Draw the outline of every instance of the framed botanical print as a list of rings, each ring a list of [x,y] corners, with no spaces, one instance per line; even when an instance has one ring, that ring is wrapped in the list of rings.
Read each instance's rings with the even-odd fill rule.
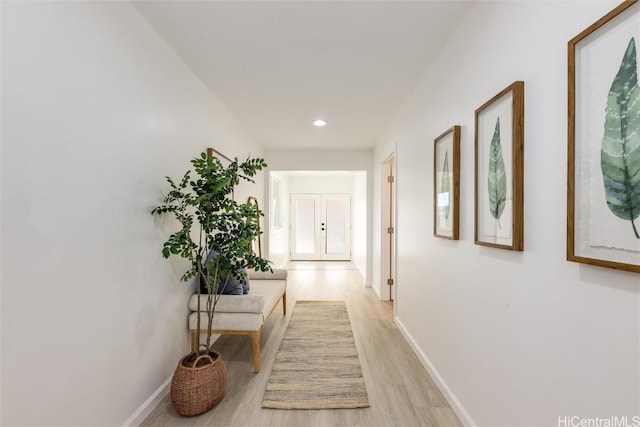
[[[475,244],[510,250],[523,251],[524,224],[523,220],[524,122],[524,82],[516,81],[496,95],[475,111]]]
[[[459,240],[459,213],[460,191],[460,126],[454,126],[435,139],[434,144],[434,173],[433,177],[434,189],[434,237],[455,240]]]
[[[624,2],[568,42],[568,167],[567,218],[567,260],[635,272],[640,272],[640,88],[638,84],[637,46],[640,41],[640,2],[635,0]]]

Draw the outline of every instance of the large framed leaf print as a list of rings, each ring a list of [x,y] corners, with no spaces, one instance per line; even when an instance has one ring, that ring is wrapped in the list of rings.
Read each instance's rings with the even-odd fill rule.
[[[635,0],[624,2],[570,41],[568,45],[568,189],[567,218],[567,260],[635,272],[640,272],[640,93],[637,58],[640,39],[640,3]]]
[[[510,250],[519,251],[524,249],[523,211],[524,127],[524,81],[515,81],[475,111],[475,244]]]
[[[454,126],[435,139],[434,144],[434,236],[447,239],[459,240],[459,212],[460,190],[460,126]]]

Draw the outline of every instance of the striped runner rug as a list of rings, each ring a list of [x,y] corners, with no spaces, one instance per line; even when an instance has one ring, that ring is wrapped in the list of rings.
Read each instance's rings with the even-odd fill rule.
[[[368,399],[346,306],[344,301],[297,301],[279,349],[266,389],[262,405],[263,408],[286,409],[335,409],[369,407]]]

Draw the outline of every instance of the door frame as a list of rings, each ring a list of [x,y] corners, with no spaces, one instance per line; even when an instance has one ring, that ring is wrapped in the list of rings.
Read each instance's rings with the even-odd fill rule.
[[[396,155],[393,151],[382,163],[381,171],[381,191],[380,252],[380,299],[387,301],[394,301],[396,297],[397,280],[396,279],[396,238],[397,234],[396,217],[396,177],[397,173],[396,166]]]

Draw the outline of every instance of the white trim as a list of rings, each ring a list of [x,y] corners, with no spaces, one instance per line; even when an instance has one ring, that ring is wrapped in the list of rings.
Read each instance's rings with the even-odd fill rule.
[[[394,150],[387,155],[381,165],[381,172],[380,177],[381,181],[380,194],[380,243],[379,247],[380,253],[380,282],[379,299],[385,301],[392,301],[396,299],[397,279],[396,281],[397,261],[397,217],[396,202],[398,185],[397,184],[397,141],[394,145]],[[388,226],[394,227],[394,232],[391,237],[388,234]],[[390,278],[395,280],[394,285],[389,285],[387,281]],[[388,179],[389,175],[394,177],[393,183],[389,184]]]
[[[353,260],[353,256],[352,258],[352,262],[353,264],[357,269],[360,273],[364,279],[365,287],[367,287],[367,283],[371,283],[366,281],[366,273],[360,265]]]
[[[372,288],[375,294],[379,300],[382,300],[380,293],[380,290],[378,286],[374,286],[373,282],[372,284]]]
[[[373,286],[373,282],[367,281],[365,280],[364,282],[365,288],[372,288]]]
[[[123,423],[122,427],[137,426],[141,425],[142,423],[170,392],[170,386],[173,375],[173,373],[128,419]]]
[[[436,384],[464,426],[476,426],[476,424],[449,387],[425,354],[421,350],[411,336],[400,320],[394,316],[394,320],[399,329],[415,353],[422,364]]]

